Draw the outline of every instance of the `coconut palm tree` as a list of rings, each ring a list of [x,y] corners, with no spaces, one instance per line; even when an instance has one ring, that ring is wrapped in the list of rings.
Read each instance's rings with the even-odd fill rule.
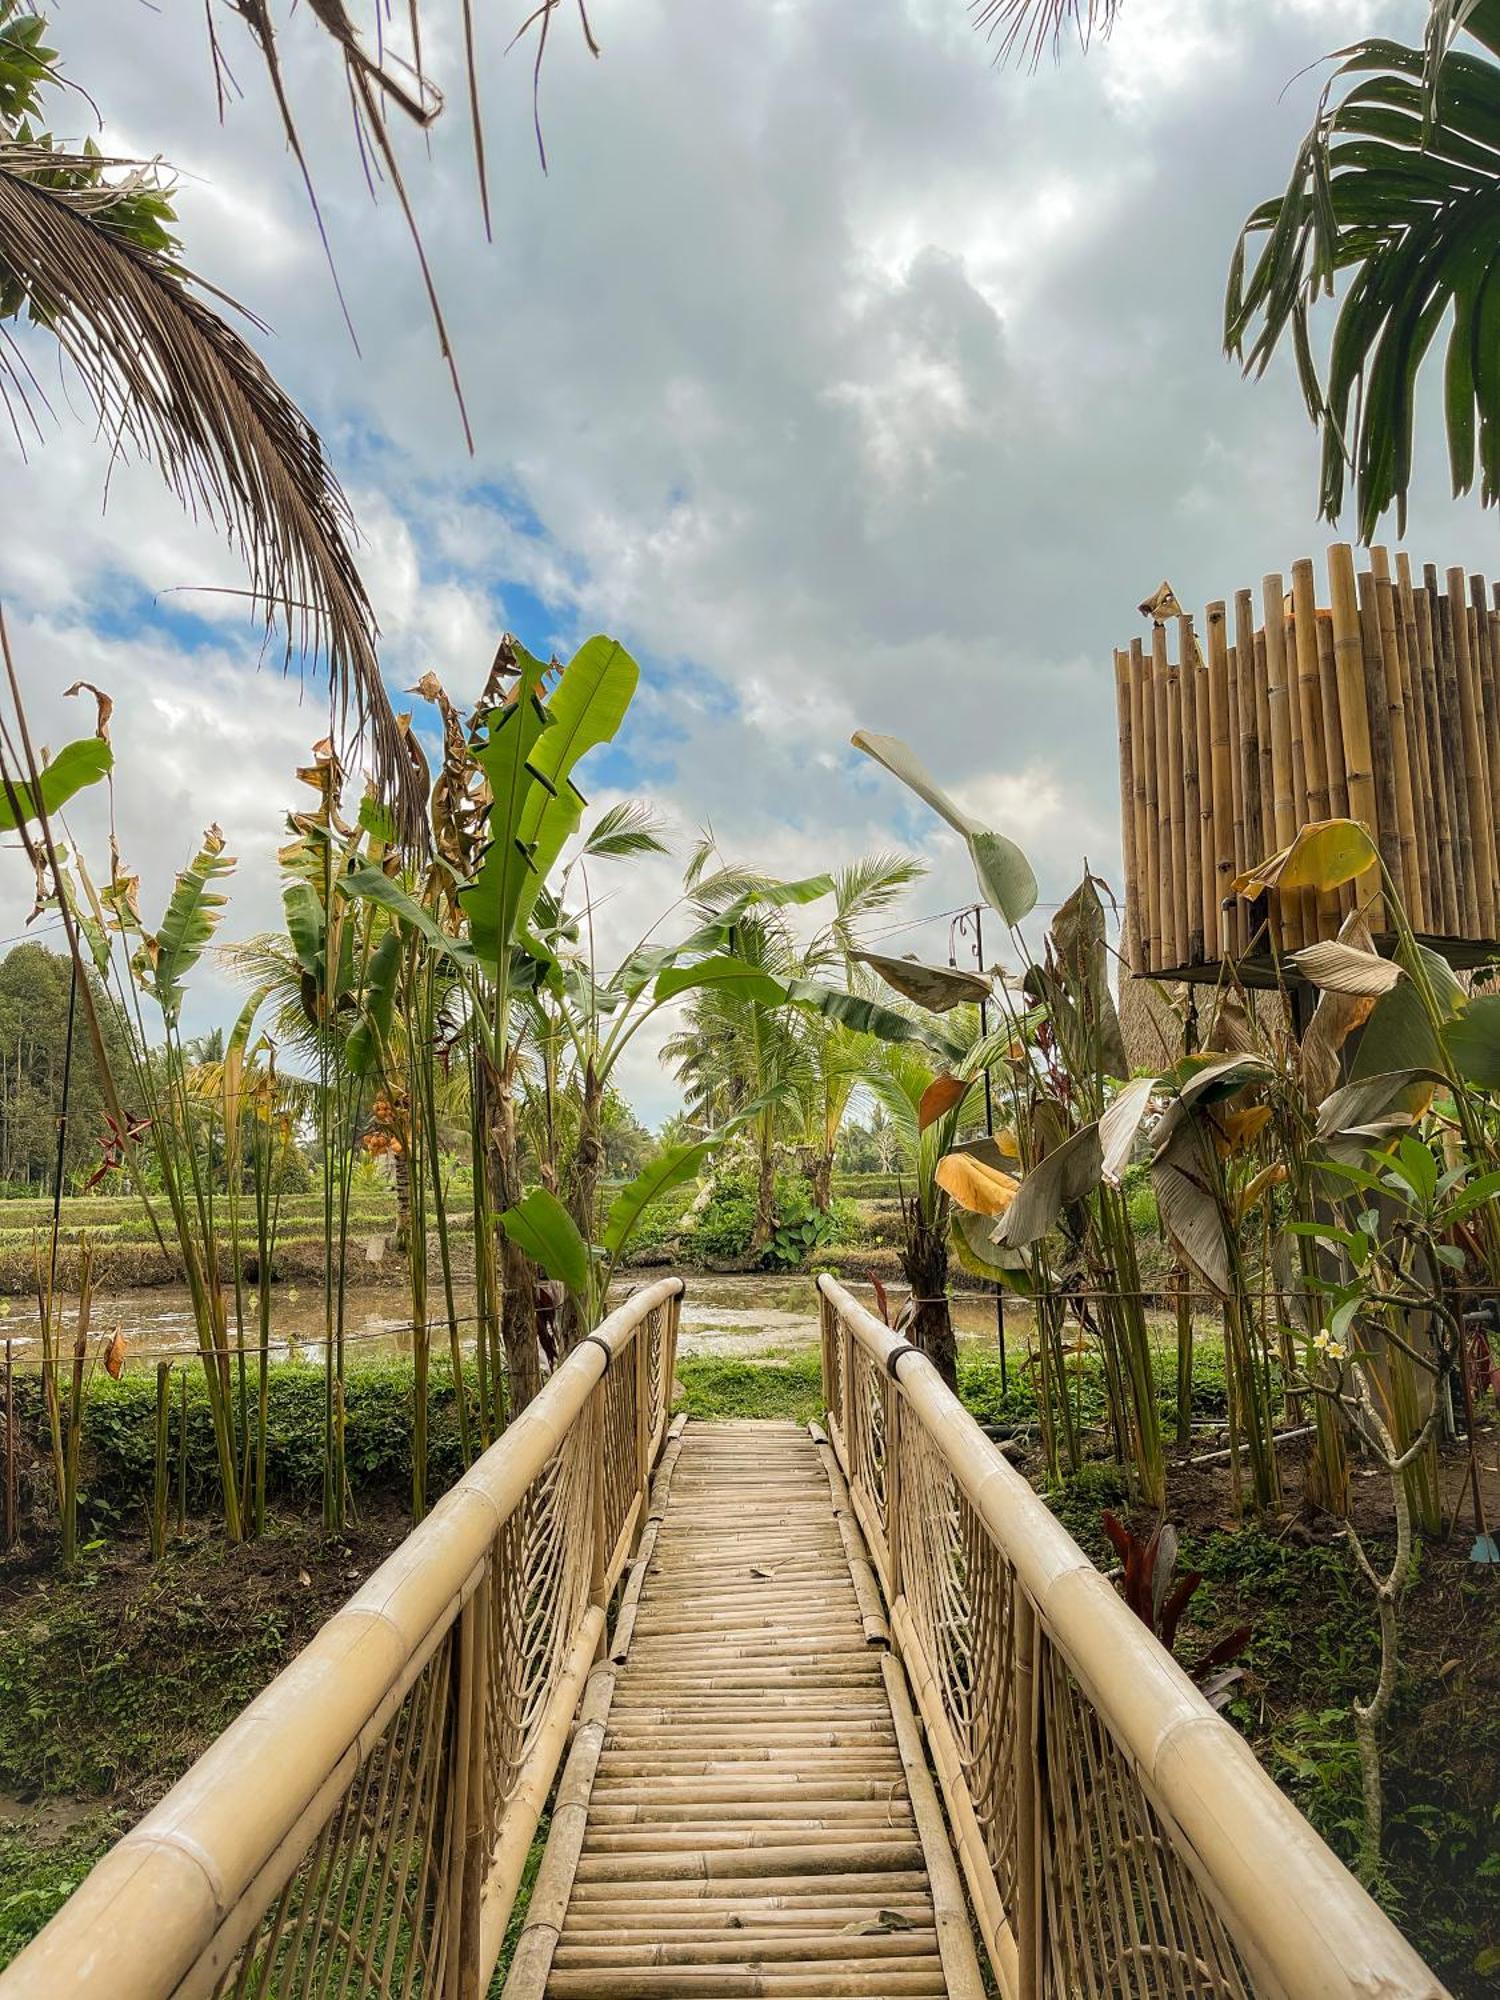
[[[56,52],[44,43],[45,24],[24,0],[0,0],[0,329],[24,319],[52,335],[94,404],[103,435],[153,461],[186,508],[216,523],[248,562],[251,600],[282,630],[288,655],[326,660],[337,714],[368,730],[375,775],[401,812],[405,832],[421,835],[424,805],[376,663],[374,618],[351,551],[352,517],[316,434],[240,334],[207,301],[215,295],[181,264],[169,188],[156,168],[63,148],[42,125],[45,95],[61,83]],[[46,399],[14,340],[0,336],[0,399],[19,437],[30,427],[39,438]]]
[[[1225,343],[1251,373],[1262,373],[1274,352],[1290,338],[1309,414],[1323,436],[1321,508],[1331,519],[1339,513],[1352,469],[1359,530],[1367,540],[1392,504],[1402,522],[1412,469],[1418,378],[1438,330],[1452,316],[1445,354],[1445,417],[1454,491],[1468,491],[1478,474],[1483,504],[1500,499],[1500,153],[1500,66],[1500,0],[1435,0],[1421,48],[1372,38],[1348,49],[1326,86],[1284,193],[1258,207],[1247,222],[1231,267],[1225,311]],[[1315,308],[1338,297],[1324,366],[1320,368],[1311,336]]]

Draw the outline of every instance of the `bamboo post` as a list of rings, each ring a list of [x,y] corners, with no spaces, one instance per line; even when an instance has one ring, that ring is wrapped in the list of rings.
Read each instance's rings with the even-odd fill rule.
[[[18,1494],[17,1453],[12,1340],[5,1341],[5,1419],[6,1435],[4,1481],[4,1545],[7,1550],[14,1546],[17,1536],[17,1500]]]
[[[1189,619],[1178,619],[1178,677],[1182,724],[1183,796],[1183,869],[1187,922],[1187,962],[1194,964],[1204,963],[1205,941],[1201,888],[1202,786],[1198,731],[1196,650]]]
[[[1209,672],[1190,620],[1184,620],[1184,673],[1189,659],[1192,664],[1196,740],[1200,795],[1199,881],[1205,962],[1219,956],[1218,893],[1215,841],[1213,774],[1212,721],[1210,705]]]
[[[1371,552],[1378,579],[1382,643],[1394,651],[1401,708],[1401,730],[1406,768],[1406,785],[1413,803],[1414,868],[1423,929],[1434,933],[1442,930],[1438,904],[1440,888],[1436,874],[1436,826],[1427,761],[1427,739],[1404,610],[1392,577],[1388,555],[1383,547]],[[1398,795],[1402,785],[1398,758]],[[1414,878],[1409,867],[1408,883]]]
[[[150,1541],[153,1560],[159,1561],[165,1556],[169,1497],[171,1374],[171,1361],[161,1360],[157,1366],[152,1503],[150,1521]]]
[[[1319,612],[1316,622],[1316,639],[1319,667],[1320,695],[1320,739],[1327,766],[1329,811],[1332,816],[1347,818],[1349,811],[1338,703],[1331,613]],[[1335,923],[1354,908],[1353,886],[1346,884],[1334,894]],[[1325,905],[1320,899],[1320,924]]]
[[[1138,890],[1137,937],[1140,950],[1139,972],[1151,971],[1150,949],[1148,816],[1146,798],[1146,747],[1144,693],[1138,650],[1134,646],[1126,654],[1130,697],[1135,845]]]
[[[179,1538],[185,1536],[187,1521],[188,1428],[188,1372],[184,1366],[180,1378],[179,1421],[178,1429],[177,1530]]]
[[[1293,624],[1297,669],[1297,716],[1300,727],[1306,792],[1298,807],[1308,821],[1330,818],[1333,810],[1330,786],[1328,756],[1325,744],[1323,670],[1320,633],[1325,622],[1317,614],[1315,569],[1310,558],[1297,560],[1292,567]],[[1315,896],[1308,894],[1296,898],[1303,912],[1302,940],[1306,944],[1321,935],[1331,935],[1338,923],[1339,905],[1336,891]]]
[[[1124,953],[1128,969],[1135,974],[1144,970],[1140,939],[1140,885],[1136,847],[1136,822],[1133,731],[1131,717],[1129,653],[1117,648],[1114,655],[1120,764],[1122,851],[1125,880],[1125,930]]]
[[[1175,967],[1187,961],[1189,944],[1187,848],[1184,798],[1181,680],[1180,670],[1168,662],[1165,630],[1158,625],[1153,634],[1153,652],[1160,657],[1166,683],[1166,729],[1169,837],[1170,841],[1174,948],[1171,964]]]
[[[1406,884],[1395,778],[1390,706],[1381,639],[1376,584],[1373,572],[1365,571],[1357,578],[1364,676],[1364,698],[1369,721],[1371,757],[1379,832],[1378,845],[1384,865],[1404,906],[1410,911],[1411,901]]]
[[[1295,695],[1289,683],[1283,585],[1281,575],[1272,573],[1263,578],[1262,591],[1272,774],[1272,812],[1274,835],[1271,852],[1283,849],[1295,838],[1297,826],[1292,757],[1292,711]],[[1283,949],[1294,949],[1302,942],[1299,911],[1289,903],[1276,911],[1279,941]]]
[[[1142,739],[1145,797],[1146,913],[1148,943],[1147,954],[1150,969],[1156,971],[1162,968],[1162,916],[1159,799],[1157,785],[1156,715],[1154,689],[1147,667],[1141,642],[1137,639],[1131,641],[1131,669],[1133,678],[1140,683],[1143,730]]]
[[[1334,677],[1337,689],[1338,727],[1341,737],[1349,817],[1365,825],[1378,846],[1382,835],[1376,790],[1361,625],[1352,549],[1348,544],[1333,544],[1328,551]],[[1383,900],[1377,888],[1369,900],[1369,919],[1374,930],[1385,928]],[[1354,890],[1361,893],[1362,877]]]
[[[1481,731],[1491,807],[1491,861],[1496,883],[1497,922],[1500,922],[1500,853],[1496,853],[1500,834],[1497,818],[1500,813],[1500,663],[1497,659],[1495,624],[1488,602],[1488,588],[1482,575],[1470,577],[1472,623],[1476,638],[1476,657],[1481,698]]]
[[[1210,737],[1213,812],[1214,912],[1218,958],[1231,957],[1234,944],[1230,912],[1225,906],[1230,900],[1233,871],[1233,820],[1234,810],[1229,722],[1228,661],[1224,602],[1217,601],[1207,606]]]
[[[1013,1667],[1012,1784],[1015,1803],[1016,1848],[1015,1869],[1015,1921],[1019,1979],[1017,2000],[1040,2000],[1044,1987],[1045,1900],[1041,1875],[1040,1789],[1037,1782],[1041,1721],[1036,1680],[1037,1623],[1035,1610],[1024,1588],[1013,1587]]]
[[[1398,554],[1397,571],[1416,675],[1420,678],[1438,846],[1436,864],[1441,895],[1442,931],[1450,936],[1459,936],[1462,926],[1462,896],[1458,874],[1457,829],[1454,801],[1454,775],[1444,750],[1437,642],[1433,624],[1433,601],[1425,582],[1421,590],[1414,589],[1408,556]]]
[[[1496,933],[1493,810],[1487,773],[1477,669],[1471,640],[1465,573],[1462,568],[1452,568],[1446,573],[1458,684],[1460,726],[1468,801],[1479,937],[1492,940]]]
[[[1259,768],[1257,790],[1260,806],[1259,837],[1259,854],[1266,857],[1275,851],[1274,824],[1274,785],[1267,671],[1267,646],[1265,629],[1257,628],[1253,638],[1255,669],[1254,674],[1255,730]]]
[[[1161,963],[1163,969],[1180,965],[1182,955],[1176,929],[1176,909],[1178,885],[1177,835],[1180,831],[1180,806],[1174,808],[1171,779],[1171,724],[1165,634],[1160,624],[1154,624],[1151,636],[1150,679],[1153,706],[1158,830]]]
[[[1454,810],[1455,872],[1460,904],[1459,934],[1478,937],[1480,921],[1470,815],[1471,799],[1463,768],[1464,740],[1454,626],[1450,601],[1439,589],[1436,566],[1424,564],[1424,580],[1436,643],[1439,707],[1444,760],[1452,779],[1452,803]]]
[[[1260,859],[1265,851],[1261,843],[1260,763],[1256,706],[1257,654],[1252,595],[1248,589],[1236,593],[1235,606],[1238,722],[1237,733],[1242,809],[1242,847],[1238,862],[1239,873]],[[1241,949],[1249,946],[1253,917],[1249,906],[1240,898],[1237,903],[1243,928]]]
[[[1231,805],[1230,846],[1230,880],[1225,893],[1230,906],[1227,912],[1230,948],[1237,957],[1243,952],[1245,941],[1245,907],[1241,898],[1233,894],[1232,884],[1247,867],[1243,775],[1241,761],[1239,707],[1239,658],[1237,644],[1229,642],[1226,610],[1224,626],[1226,673],[1226,700],[1225,725],[1228,741]]]
[[[476,1736],[483,1745],[483,1706],[476,1693],[477,1591],[459,1614],[456,1637],[457,1671],[452,1680],[453,1721],[446,1740],[447,1762],[445,1792],[447,1800],[446,1856],[447,1934],[450,1941],[443,1983],[443,2000],[480,2000],[478,1939],[479,1893],[482,1886],[482,1836],[475,1881],[470,1895],[470,1841],[474,1820],[468,1795],[474,1772],[473,1748]]]

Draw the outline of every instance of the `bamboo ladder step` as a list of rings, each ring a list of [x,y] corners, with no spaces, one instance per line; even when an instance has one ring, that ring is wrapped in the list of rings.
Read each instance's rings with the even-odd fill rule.
[[[666,1457],[609,1662],[595,1670],[505,2000],[764,1995],[979,1996],[982,1987],[939,1811],[918,1749],[893,1713],[879,1647],[870,1644],[817,1445],[793,1424],[743,1422],[689,1427]]]

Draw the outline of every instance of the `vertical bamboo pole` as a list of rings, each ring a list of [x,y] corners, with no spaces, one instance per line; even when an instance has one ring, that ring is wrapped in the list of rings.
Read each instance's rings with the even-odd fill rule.
[[[1414,888],[1422,930],[1437,930],[1432,867],[1435,848],[1435,823],[1425,762],[1425,731],[1418,702],[1403,612],[1392,577],[1388,553],[1382,546],[1371,550],[1376,578],[1381,639],[1388,679],[1395,689],[1391,697],[1391,733],[1395,747],[1398,807],[1404,790],[1410,809],[1410,851],[1406,861],[1406,877],[1409,891]],[[1404,853],[1409,831],[1403,817],[1402,834]]]
[[[1178,965],[1181,959],[1175,925],[1177,860],[1175,839],[1179,829],[1174,820],[1170,771],[1170,709],[1165,634],[1160,624],[1154,624],[1151,632],[1149,678],[1154,717],[1155,779],[1158,827],[1161,963],[1164,968]]]
[[[1228,665],[1225,604],[1218,600],[1207,607],[1209,676],[1210,739],[1214,830],[1215,905],[1217,958],[1231,957],[1234,947],[1231,910],[1224,906],[1232,901],[1234,808],[1229,720]]]
[[[1036,1682],[1037,1616],[1027,1592],[1017,1582],[1013,1589],[1013,1658],[1014,1688],[1011,1757],[1016,1836],[1015,1926],[1018,1963],[1018,2000],[1039,2000],[1043,1990],[1043,1932],[1045,1901],[1040,1868],[1040,1806],[1037,1770],[1040,1748],[1040,1710]]]
[[[1381,639],[1376,582],[1373,571],[1365,571],[1357,579],[1365,688],[1364,699],[1369,720],[1372,768],[1379,827],[1378,843],[1382,860],[1404,906],[1409,910],[1412,902],[1406,884],[1394,767],[1395,748],[1391,733],[1391,713]]]
[[[1237,754],[1241,777],[1242,821],[1242,850],[1237,862],[1240,873],[1264,855],[1261,839],[1260,762],[1256,715],[1257,654],[1252,592],[1242,589],[1235,595],[1235,652],[1237,663]],[[1239,909],[1244,930],[1240,941],[1242,952],[1249,945],[1252,926],[1258,929],[1248,905],[1240,898]],[[1267,945],[1263,937],[1258,949],[1264,951]]]
[[[1263,627],[1254,632],[1254,663],[1255,728],[1259,768],[1257,789],[1260,806],[1259,839],[1259,856],[1270,856],[1276,849],[1274,819],[1274,776],[1272,754],[1266,633]]]
[[[1452,604],[1440,589],[1435,565],[1424,565],[1424,581],[1430,605],[1437,652],[1439,708],[1444,757],[1452,782],[1452,803],[1454,810],[1455,868],[1460,904],[1459,935],[1479,936],[1479,915],[1470,818],[1470,796],[1465,776],[1461,693],[1458,676]]]
[[[1237,645],[1229,641],[1227,606],[1224,624],[1226,672],[1226,702],[1225,725],[1228,743],[1231,800],[1230,855],[1230,880],[1226,888],[1226,900],[1232,899],[1228,913],[1229,948],[1237,958],[1242,953],[1245,941],[1245,906],[1242,898],[1233,894],[1232,884],[1247,867],[1243,781],[1240,751],[1239,711],[1239,662]]]
[[[1500,921],[1500,828],[1495,822],[1500,810],[1500,659],[1497,659],[1495,621],[1490,610],[1487,584],[1481,575],[1470,577],[1473,624],[1477,636],[1476,657],[1481,698],[1481,720],[1485,767],[1491,806],[1491,857],[1496,883],[1497,921]]]
[[[1349,816],[1365,825],[1378,844],[1381,837],[1363,653],[1363,642],[1352,549],[1348,544],[1333,544],[1328,553],[1334,675],[1337,689],[1338,728],[1341,738]],[[1369,921],[1374,930],[1385,928],[1383,899],[1365,876],[1352,886],[1363,902],[1368,894]]]
[[[1158,972],[1163,966],[1162,941],[1161,851],[1156,742],[1155,692],[1140,639],[1131,641],[1131,671],[1141,686],[1145,791],[1146,910],[1148,938],[1147,956],[1150,969]]]
[[[4,1545],[7,1550],[14,1546],[17,1533],[17,1503],[18,1487],[12,1340],[5,1341],[5,1416],[6,1438],[4,1480]]]
[[[1289,683],[1283,584],[1281,576],[1273,573],[1263,577],[1262,594],[1272,775],[1273,852],[1285,848],[1295,838],[1297,827],[1293,782],[1291,713],[1295,694]],[[1302,941],[1296,909],[1277,908],[1278,938],[1282,949],[1295,949]]]
[[[1114,655],[1117,707],[1117,726],[1119,741],[1122,857],[1125,883],[1125,927],[1124,954],[1128,970],[1135,974],[1143,970],[1140,942],[1140,886],[1137,872],[1134,743],[1131,713],[1129,655],[1125,650],[1116,649]]]
[[[1146,749],[1143,689],[1137,652],[1133,647],[1126,655],[1130,702],[1137,897],[1137,939],[1139,958],[1136,970],[1143,973],[1150,970],[1150,943],[1146,785]]]
[[[1459,712],[1468,800],[1479,936],[1488,940],[1495,936],[1495,901],[1493,813],[1487,774],[1477,670],[1471,643],[1465,573],[1461,568],[1450,568],[1447,577],[1460,705]]]
[[[1178,619],[1178,678],[1181,709],[1184,810],[1184,880],[1187,911],[1187,963],[1203,964],[1205,942],[1201,888],[1202,790],[1198,737],[1196,649],[1189,620],[1184,617]]]
[[[1218,895],[1214,809],[1212,726],[1209,671],[1189,620],[1184,622],[1186,632],[1183,671],[1191,659],[1195,691],[1195,714],[1200,795],[1200,816],[1199,875],[1205,962],[1210,962],[1219,956]]]
[[[1165,746],[1166,811],[1164,815],[1170,852],[1171,923],[1172,949],[1169,962],[1174,968],[1186,961],[1188,944],[1186,850],[1183,802],[1180,675],[1168,660],[1165,628],[1156,624],[1152,633],[1153,672],[1165,696],[1158,708],[1158,750]]]
[[[1331,613],[1320,610],[1316,622],[1316,640],[1319,665],[1321,742],[1328,772],[1328,796],[1330,815],[1347,818],[1349,809],[1339,717]],[[1333,895],[1337,919],[1346,916],[1354,907],[1354,887],[1346,884]],[[1325,902],[1319,899],[1320,925],[1328,920],[1324,917]]]
[[[1293,626],[1296,658],[1297,714],[1300,725],[1303,767],[1307,789],[1303,811],[1309,822],[1330,818],[1332,810],[1323,718],[1324,714],[1315,573],[1311,559],[1296,560],[1292,569]],[[1315,896],[1306,893],[1297,899],[1302,911],[1302,936],[1304,943],[1333,933],[1338,921],[1338,898],[1334,891]]]
[[[1445,935],[1458,937],[1461,929],[1461,895],[1457,876],[1456,825],[1453,804],[1453,775],[1444,753],[1438,683],[1438,666],[1431,600],[1427,588],[1414,589],[1409,559],[1403,551],[1397,558],[1398,585],[1413,663],[1414,685],[1419,683],[1437,841],[1434,862],[1441,918],[1438,928]]]

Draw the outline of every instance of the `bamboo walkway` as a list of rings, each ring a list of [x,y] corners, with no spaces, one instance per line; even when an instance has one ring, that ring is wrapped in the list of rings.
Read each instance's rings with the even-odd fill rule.
[[[882,1642],[888,1635],[837,1464],[826,1444],[788,1422],[693,1425],[669,1444],[609,1658],[592,1674],[505,2000],[771,1995],[978,1996],[983,1991],[958,1877],[899,1664]]]

